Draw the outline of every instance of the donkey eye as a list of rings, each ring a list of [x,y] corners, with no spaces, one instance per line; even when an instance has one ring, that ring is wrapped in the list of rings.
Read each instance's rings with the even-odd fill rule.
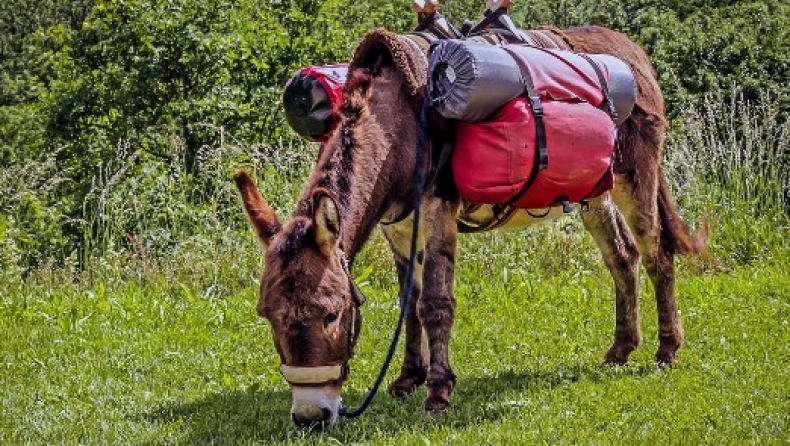
[[[331,325],[337,321],[338,319],[338,314],[336,313],[331,313],[326,315],[324,319],[324,323],[325,327],[327,327]]]

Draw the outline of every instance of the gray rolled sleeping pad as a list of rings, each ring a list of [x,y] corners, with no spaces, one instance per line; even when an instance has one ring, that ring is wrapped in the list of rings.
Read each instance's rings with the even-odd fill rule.
[[[433,108],[446,118],[456,119],[468,122],[475,122],[487,120],[503,105],[524,93],[524,87],[518,64],[502,47],[486,43],[466,40],[449,39],[437,42],[432,52],[429,65],[428,91],[433,103]],[[627,64],[614,56],[597,54],[589,54],[589,58],[606,67],[604,71],[608,73],[608,92],[617,112],[616,125],[622,123],[630,114],[636,99],[636,86],[633,74]],[[518,52],[519,45],[508,45],[509,50]]]

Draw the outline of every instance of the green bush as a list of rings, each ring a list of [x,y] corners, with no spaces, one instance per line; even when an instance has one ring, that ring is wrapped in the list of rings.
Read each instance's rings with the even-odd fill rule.
[[[134,249],[130,236],[156,253],[164,253],[186,234],[172,229],[178,225],[200,232],[199,221],[237,206],[226,182],[234,164],[246,165],[275,183],[276,202],[288,204],[314,156],[315,147],[299,142],[284,124],[280,100],[283,83],[301,66],[347,60],[361,35],[379,25],[400,32],[408,31],[416,22],[407,2],[342,2],[338,0],[286,0],[261,3],[248,0],[63,0],[14,0],[0,4],[0,176],[7,179],[0,200],[8,258],[25,268],[78,255],[81,260],[113,250]],[[700,121],[717,137],[730,138],[727,128],[709,125],[711,118],[689,119],[688,111],[714,100],[754,107],[771,103],[770,119],[782,126],[790,109],[789,7],[784,1],[603,1],[538,0],[512,8],[513,20],[527,28],[549,23],[562,27],[595,23],[621,30],[643,45],[651,55],[665,92],[675,138],[691,137]],[[444,1],[444,14],[459,27],[464,19],[480,19],[483,7],[477,0]],[[702,172],[700,178],[729,190],[725,176]],[[290,151],[299,160],[285,168],[271,163]],[[779,190],[787,213],[788,184],[780,183]],[[732,119],[727,126],[744,130]],[[736,84],[739,97],[730,96]]]
[[[632,28],[637,38],[648,49],[659,72],[671,115],[677,116],[685,103],[701,101],[707,93],[722,90],[728,92],[736,85],[743,97],[751,101],[778,100],[784,116],[790,111],[790,54],[786,51],[790,43],[790,4],[783,1],[726,2],[697,9],[686,7],[677,11],[649,8],[650,13],[642,15],[638,29]]]

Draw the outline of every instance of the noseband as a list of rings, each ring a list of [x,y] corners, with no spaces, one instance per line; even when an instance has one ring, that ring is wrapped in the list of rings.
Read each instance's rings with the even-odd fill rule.
[[[341,365],[320,366],[310,367],[298,367],[281,364],[280,368],[280,372],[285,379],[290,385],[297,386],[322,386],[340,380],[345,380],[351,371],[348,362]]]
[[[366,298],[354,281],[351,275],[348,259],[343,251],[339,249],[339,254],[342,267],[348,279],[352,293],[352,299],[354,304],[351,308],[351,326],[347,344],[347,354],[348,360],[342,364],[320,366],[302,367],[281,364],[280,373],[291,386],[318,387],[346,380],[350,373],[350,366],[348,361],[354,356],[354,341],[356,337],[356,326],[359,310]]]

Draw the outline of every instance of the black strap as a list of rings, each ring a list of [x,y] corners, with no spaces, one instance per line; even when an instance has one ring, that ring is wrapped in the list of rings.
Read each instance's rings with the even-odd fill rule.
[[[480,33],[484,30],[496,20],[503,15],[507,13],[507,8],[500,8],[494,11],[486,10],[484,18],[470,29],[465,37],[473,35]]]
[[[475,23],[468,19],[465,19],[459,31],[461,38],[466,38],[466,37],[469,33],[474,25],[474,24]]]
[[[552,207],[548,207],[543,214],[533,214],[530,209],[524,209],[529,216],[536,219],[540,219],[544,218],[549,215],[549,214],[552,210]]]
[[[439,158],[434,166],[432,166],[432,171],[428,177],[428,184],[434,183],[443,169],[447,164],[449,160],[454,148],[454,144],[451,140],[447,140],[443,142],[442,147]]]
[[[618,115],[616,109],[610,95],[607,81],[603,73],[597,63],[591,58],[586,54],[581,53],[577,53],[587,61],[591,65],[595,72],[599,80],[604,97],[604,99],[607,105],[610,116],[613,121],[617,121]]]
[[[461,233],[475,233],[493,230],[498,228],[509,222],[518,209],[511,205],[493,205],[493,215],[491,219],[485,223],[478,226],[472,226],[459,219],[456,220],[458,232]]]
[[[598,77],[600,82],[605,101],[607,105],[611,119],[616,122],[618,117],[616,109],[610,95],[607,81],[603,73],[597,63],[590,57],[586,54],[581,53],[577,53],[587,61],[592,66]],[[606,180],[611,173],[613,166],[614,159],[612,157],[612,162],[609,169],[599,180],[594,186],[580,201],[585,200],[590,197],[591,194],[599,188],[602,183]],[[613,150],[615,150],[616,144]]]
[[[547,168],[549,160],[543,109],[540,97],[536,90],[527,66],[522,57],[512,50],[506,47],[502,48],[513,57],[522,73],[522,79],[524,83],[527,96],[534,116],[536,129],[536,159],[529,177],[523,186],[507,203],[511,205],[521,199],[536,180],[539,172]]]
[[[466,31],[466,33],[462,34],[464,38],[480,35],[487,32],[493,32],[497,34],[504,32],[508,32],[512,37],[510,44],[514,40],[519,43],[532,44],[531,38],[514,25],[513,21],[509,17],[507,8],[498,8],[496,11],[486,10],[484,18],[478,23]]]
[[[439,19],[443,19],[443,16],[439,12],[430,13],[426,13],[418,13],[418,23],[413,32],[429,32],[431,33],[440,39],[447,39],[460,38],[461,36],[460,32],[453,27],[449,22],[445,22],[449,29],[442,29],[441,26],[437,26],[436,24]]]
[[[517,53],[511,49],[504,47],[502,48],[513,57],[522,74],[522,80],[524,84],[527,97],[529,101],[535,119],[536,129],[537,161],[540,170],[545,170],[548,166],[549,158],[546,137],[546,131],[544,119],[544,112],[539,93],[536,90],[529,70],[523,58]]]

